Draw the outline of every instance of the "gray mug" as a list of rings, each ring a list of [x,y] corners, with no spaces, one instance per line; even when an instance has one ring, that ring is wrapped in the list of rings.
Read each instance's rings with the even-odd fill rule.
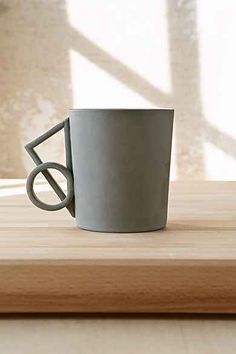
[[[29,175],[27,181],[27,192],[30,199],[36,206],[42,209],[52,211],[66,207],[80,228],[96,231],[111,232],[139,232],[155,230],[165,227],[167,219],[170,160],[174,110],[170,109],[71,109],[68,117],[64,122],[60,123],[38,138],[26,145],[26,149],[37,166]],[[38,145],[63,128],[65,135],[66,167],[54,162],[43,162],[33,148]],[[61,200],[59,204],[49,205],[39,200],[34,191],[33,185],[35,178],[39,172],[43,174]],[[57,183],[49,171],[50,168],[59,170],[67,179],[67,196]]]

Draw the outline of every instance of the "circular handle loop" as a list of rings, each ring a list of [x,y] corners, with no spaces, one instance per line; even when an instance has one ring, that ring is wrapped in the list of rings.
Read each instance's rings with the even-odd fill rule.
[[[32,203],[39,208],[49,211],[54,211],[59,210],[65,207],[72,201],[74,193],[73,182],[73,178],[71,172],[64,166],[60,164],[53,162],[47,162],[39,165],[35,168],[32,170],[27,179],[26,188],[28,196]],[[34,185],[33,187],[34,181],[35,179],[38,174],[43,171],[49,169],[49,168],[58,170],[59,171],[66,177],[67,181],[67,196],[60,203],[52,205],[42,202],[36,195],[34,191]]]

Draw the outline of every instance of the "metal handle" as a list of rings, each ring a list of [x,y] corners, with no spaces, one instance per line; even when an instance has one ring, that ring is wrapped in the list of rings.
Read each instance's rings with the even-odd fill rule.
[[[27,151],[37,166],[37,167],[32,170],[27,179],[26,187],[28,196],[32,203],[38,207],[44,210],[52,211],[61,209],[66,207],[70,213],[74,218],[75,214],[74,193],[74,187],[72,169],[71,149],[70,134],[69,117],[66,120],[58,124],[42,135],[26,145],[25,147]],[[64,127],[65,139],[66,161],[66,167],[60,164],[53,162],[48,162],[44,163],[34,149],[38,145],[40,144],[59,131],[63,129]],[[39,172],[43,172],[42,173],[54,190],[58,196],[61,200],[59,204],[52,205],[45,203],[39,200],[34,191],[33,185],[36,177]],[[66,177],[67,181],[67,197],[61,188],[48,170],[48,168],[52,168],[56,169],[62,173]]]

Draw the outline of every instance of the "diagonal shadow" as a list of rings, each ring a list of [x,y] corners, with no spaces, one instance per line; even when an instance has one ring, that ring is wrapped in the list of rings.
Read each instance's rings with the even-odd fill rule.
[[[198,82],[196,78],[199,76],[198,69],[198,48],[196,39],[189,41],[186,37],[186,26],[191,26],[191,32],[196,32],[196,23],[194,15],[191,23],[188,22],[189,11],[188,7],[185,3],[179,8],[173,1],[168,0],[168,20],[169,46],[171,53],[171,77],[173,90],[171,95],[164,93],[126,65],[111,55],[87,38],[81,33],[73,28],[71,29],[70,46],[76,50],[88,60],[108,73],[150,102],[156,106],[169,107],[174,107],[176,111],[175,118],[175,138],[177,158],[177,171],[178,177],[184,178],[202,172],[201,178],[205,178],[204,167],[203,148],[202,143],[203,131],[202,117]],[[197,166],[197,171],[189,171],[191,158],[191,166]],[[190,104],[186,108],[186,95]],[[189,82],[194,83],[189,91]],[[183,145],[188,147],[183,152]],[[192,9],[193,14],[195,15],[195,9]],[[183,64],[183,57],[186,59]],[[185,131],[182,126],[186,127]],[[189,156],[186,160],[186,155]]]
[[[6,71],[9,75],[2,86],[1,97],[6,107],[6,115],[3,106],[2,115],[0,119],[4,134],[2,134],[3,144],[0,172],[2,176],[10,177],[26,175],[21,151],[22,127],[30,126],[28,119],[23,120],[22,113],[28,111],[34,113],[41,109],[38,105],[38,98],[45,96],[54,108],[53,121],[58,122],[56,112],[62,112],[70,105],[71,97],[69,85],[70,70],[69,66],[68,47],[73,48],[90,61],[151,103],[160,107],[174,107],[176,111],[175,118],[175,133],[177,160],[177,177],[182,179],[187,178],[206,178],[205,173],[203,142],[206,139],[230,156],[236,159],[236,141],[227,134],[220,131],[205,119],[202,108],[200,84],[199,55],[197,29],[197,14],[196,1],[181,0],[181,1],[166,0],[169,41],[171,77],[173,90],[170,95],[163,92],[139,74],[80,33],[68,24],[65,0],[59,0],[57,5],[53,2],[32,2],[26,16],[27,23],[34,23],[32,27],[21,26],[20,18],[13,28],[11,23],[15,17],[15,5],[10,3],[0,5],[0,16],[2,13],[2,37],[3,59],[7,64]],[[22,50],[22,43],[30,43],[35,37],[33,50],[27,49]],[[38,120],[36,126],[30,129],[44,130],[44,121]],[[25,12],[24,5],[17,1],[16,11]],[[20,70],[16,63],[21,63],[20,67],[25,68],[20,75],[16,74],[16,70]],[[13,39],[17,31],[17,42]],[[43,35],[47,27],[47,37]],[[47,50],[47,60],[43,57]],[[19,90],[20,96],[15,95]],[[35,65],[29,67],[31,62]],[[32,78],[32,69],[34,73]]]
[[[233,158],[236,159],[236,140],[233,138],[228,134],[221,131],[212,125],[208,122],[207,124],[206,122],[206,129],[205,133],[206,139],[218,148]]]
[[[162,105],[167,106],[171,103],[169,95],[164,93],[129,67],[97,45],[90,40],[80,32],[71,27],[70,41],[69,45],[75,50],[79,52],[82,55],[88,60],[118,80],[122,83],[127,87],[139,94],[154,105]]]
[[[169,107],[174,107],[176,111],[175,118],[175,133],[177,173],[177,178],[206,178],[205,172],[204,149],[203,142],[206,137],[216,145],[236,159],[236,149],[232,150],[232,145],[235,146],[235,140],[222,133],[214,127],[208,124],[203,114],[200,93],[200,83],[198,37],[197,32],[197,15],[196,2],[192,1],[190,7],[188,1],[184,0],[180,3],[167,0],[167,8],[169,41],[171,76],[173,90],[171,94],[164,93],[144,78],[129,67],[97,45],[90,40],[83,34],[71,27],[70,40],[69,46],[76,50],[88,60],[118,80],[126,86],[156,106]],[[221,136],[220,141],[216,138]]]
[[[45,121],[38,120],[37,125],[30,127],[26,113],[26,119],[22,119],[22,110],[34,113],[41,110],[37,99],[46,97],[56,113],[52,115],[53,121],[58,122],[56,112],[62,112],[70,105],[71,97],[69,85],[70,67],[68,52],[68,48],[73,48],[83,56],[155,106],[175,108],[175,132],[177,179],[200,178],[205,179],[204,140],[209,141],[230,156],[236,159],[236,141],[227,134],[220,131],[205,119],[203,112],[201,98],[199,60],[199,49],[197,29],[197,13],[196,0],[189,1],[185,0],[178,1],[166,0],[170,65],[170,72],[172,90],[171,94],[163,92],[127,65],[107,52],[68,24],[65,0],[59,0],[60,6],[55,6],[54,2],[39,2],[31,4],[26,16],[26,20],[35,24],[31,27],[21,26],[20,20],[16,25],[17,36],[17,45],[14,39],[14,31],[10,19],[14,19],[14,4],[0,5],[0,16],[2,13],[2,25],[3,47],[7,48],[2,58],[14,69],[8,71],[9,75],[6,81],[1,95],[6,108],[6,113],[0,119],[4,132],[2,136],[4,148],[2,152],[0,172],[2,176],[13,177],[17,173],[20,177],[25,175],[20,144],[22,137],[22,126],[31,129],[44,130]],[[27,39],[30,44],[36,33],[37,37],[33,50],[21,50],[21,44]],[[21,68],[28,68],[20,74],[24,79],[16,80],[14,71],[19,70],[19,66],[14,66],[16,62],[21,63]],[[17,11],[25,11],[20,1],[17,5]],[[13,82],[15,91],[21,93],[19,97],[12,92]],[[32,70],[28,70],[29,63],[34,63]],[[42,59],[47,50],[47,60]],[[42,35],[48,27],[47,36]],[[25,96],[22,92],[29,92]],[[34,69],[34,77],[31,76]]]

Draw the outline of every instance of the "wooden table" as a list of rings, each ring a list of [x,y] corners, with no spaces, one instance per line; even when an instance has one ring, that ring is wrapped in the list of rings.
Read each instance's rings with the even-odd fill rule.
[[[53,314],[49,316],[39,315],[0,316],[0,353],[5,354],[76,354],[80,353],[87,354],[185,354],[236,354],[236,325],[235,316],[205,315],[136,315],[89,315],[80,315],[66,316]]]
[[[203,312],[236,313],[236,182],[175,182],[171,184],[170,195],[169,220],[166,230],[154,232],[134,234],[111,234],[88,232],[76,228],[74,222],[66,210],[51,213],[40,210],[31,205],[26,196],[23,180],[2,180],[0,184],[0,312],[163,312]],[[38,184],[40,198],[51,197],[47,185],[42,182]]]

